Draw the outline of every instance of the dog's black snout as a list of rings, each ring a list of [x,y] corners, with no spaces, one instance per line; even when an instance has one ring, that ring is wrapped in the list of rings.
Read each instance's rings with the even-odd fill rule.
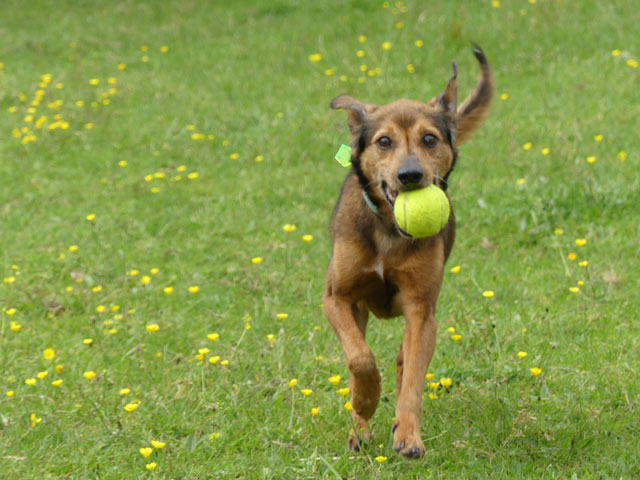
[[[399,168],[397,176],[401,183],[405,185],[410,184],[415,184],[419,183],[422,179],[424,175],[422,170],[419,165],[415,164],[415,165],[408,164],[403,166]]]

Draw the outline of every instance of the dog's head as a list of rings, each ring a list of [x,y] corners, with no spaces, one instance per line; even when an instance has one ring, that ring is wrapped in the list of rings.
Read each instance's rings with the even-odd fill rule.
[[[480,127],[488,116],[494,87],[490,68],[481,50],[477,47],[474,52],[482,67],[480,80],[472,93],[458,109],[457,102],[457,65],[453,62],[453,74],[443,92],[426,103],[404,99],[380,106],[360,102],[346,95],[337,96],[331,103],[331,108],[348,110],[347,123],[351,133],[352,163],[362,186],[385,217],[393,217],[393,206],[399,191],[425,187],[434,183],[446,189],[448,176],[454,166],[457,154],[457,146],[469,139],[473,131]]]

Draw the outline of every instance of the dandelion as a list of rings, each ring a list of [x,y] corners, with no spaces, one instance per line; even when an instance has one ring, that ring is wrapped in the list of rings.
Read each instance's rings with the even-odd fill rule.
[[[36,376],[37,376],[38,379],[43,379],[47,377],[48,375],[48,371],[40,371],[42,372],[38,372]]]
[[[340,375],[336,375],[329,377],[329,381],[333,386],[337,386],[340,383],[341,377]]]
[[[174,287],[170,286],[168,286],[163,288],[163,292],[168,295],[172,294],[174,290]]]
[[[140,283],[144,285],[148,285],[151,281],[152,280],[150,276],[146,275],[145,275],[141,277],[140,282]]]
[[[452,334],[455,333],[455,328],[453,327],[448,327],[447,331]]]
[[[137,403],[131,403],[127,404],[123,407],[126,411],[131,413],[132,412],[136,410],[139,406],[139,404]]]
[[[601,142],[603,140],[603,136],[602,134],[598,134],[593,137],[593,138],[595,142]]]
[[[308,57],[309,61],[316,63],[322,60],[322,56],[320,53],[316,53],[314,54],[310,54]]]
[[[575,241],[575,245],[579,247],[585,246],[587,243],[587,239],[585,238],[577,238]]]
[[[102,313],[106,311],[106,306],[102,305],[98,305],[95,310],[98,313]]]
[[[494,8],[500,8],[501,4],[499,0],[492,0],[491,2],[491,6]]]
[[[100,82],[98,78],[93,78],[89,80],[89,85],[95,86],[99,85]]]
[[[229,154],[229,158],[232,160],[237,160],[239,158],[239,154],[236,152]]]
[[[58,364],[54,366],[55,371],[59,374],[62,374],[64,371],[64,366],[59,364]]]
[[[311,242],[313,240],[313,236],[309,234],[306,234],[302,236],[303,241],[307,242]]]
[[[440,379],[440,383],[443,387],[448,388],[452,385],[452,379],[448,377],[444,378],[442,378]]]
[[[274,334],[267,334],[266,337],[269,342],[273,343],[275,342],[275,338]]]
[[[55,350],[51,348],[48,348],[43,351],[43,356],[45,360],[51,360],[55,355]]]
[[[352,405],[350,401],[346,401],[348,402],[345,402],[344,407],[347,411],[352,411],[353,409]]]
[[[326,69],[324,72],[325,75],[328,76],[332,76],[334,73],[334,69]]]
[[[79,247],[76,245],[72,245],[68,247],[68,251],[71,252],[75,252],[77,251]]]
[[[139,449],[140,454],[144,456],[145,458],[150,456],[153,451],[153,448],[148,447],[144,447]]]
[[[200,288],[199,286],[195,285],[188,287],[188,289],[189,293],[193,294],[197,294],[199,292]]]
[[[378,463],[383,463],[387,461],[387,457],[385,456],[379,456],[375,457],[375,459]]]
[[[550,149],[546,147],[541,150],[541,154],[546,156],[547,155],[550,153]]]
[[[530,373],[535,377],[539,376],[542,372],[543,371],[539,368],[537,367],[533,367],[531,368],[530,369]]]
[[[94,371],[85,371],[83,374],[83,376],[88,380],[92,380],[94,377],[95,379],[96,374]]]
[[[627,157],[627,153],[623,150],[622,150],[617,154],[617,158],[621,161],[623,162],[625,161]]]
[[[264,159],[263,155],[257,155],[254,160],[259,163],[260,161],[261,163]]]
[[[424,41],[422,40],[417,40],[414,42],[414,46],[418,48],[420,48],[424,46]]]
[[[587,163],[592,164],[596,162],[596,156],[588,156],[586,159]]]
[[[146,463],[145,468],[151,471],[155,469],[157,467],[157,463],[155,462],[151,462],[147,464]]]
[[[280,320],[283,320],[288,318],[289,314],[287,313],[279,313],[275,316]]]
[[[29,386],[34,386],[37,382],[38,381],[34,378],[29,378],[25,380],[25,384]]]
[[[359,35],[358,38],[358,42],[361,43],[365,43],[367,39],[368,38],[364,35]]]
[[[363,50],[359,50],[356,52],[356,56],[359,58],[363,58],[366,54],[367,53]]]
[[[506,101],[507,100],[509,96],[508,93],[503,93],[500,95],[500,99],[503,101]]]
[[[210,341],[214,342],[215,341],[219,338],[220,335],[219,334],[214,332],[207,335],[207,337]]]
[[[568,255],[568,259],[572,261],[575,261],[577,258],[577,254],[573,252],[570,252]]]
[[[253,257],[251,260],[252,263],[256,265],[261,263],[263,260],[263,258],[261,257]]]
[[[633,59],[628,59],[626,62],[627,66],[631,67],[632,68],[637,68],[639,64],[638,61],[637,61]]]
[[[385,41],[387,42],[383,42],[381,46],[383,50],[390,50],[392,46],[391,42]]]
[[[92,345],[93,341],[93,339],[91,338],[86,338],[82,340],[82,343],[89,346]]]
[[[432,380],[435,376],[435,374],[430,372],[425,375],[425,379],[428,381]]]
[[[55,387],[59,387],[63,382],[63,380],[61,379],[57,379],[50,384]]]
[[[577,287],[570,287],[569,289],[571,293],[579,293],[580,289]]]
[[[415,66],[412,64],[407,64],[406,68],[408,73],[412,74],[415,73]]]
[[[288,233],[295,231],[297,227],[296,226],[295,224],[286,224],[283,226],[283,230]]]
[[[165,448],[163,447],[167,444],[164,442],[159,441],[155,440],[152,440],[151,443],[154,448],[159,450],[160,449]]]
[[[438,381],[434,382],[429,382],[428,385],[431,390],[435,390],[436,389],[440,386],[440,382],[436,382]]]
[[[310,415],[314,417],[318,415],[320,411],[320,407],[319,406],[311,409],[310,414]]]
[[[614,49],[613,51],[612,49],[611,55],[615,57],[619,56],[621,52],[619,49]]]
[[[230,362],[228,359],[226,359],[221,361],[220,360],[220,365],[224,366],[228,366]]]
[[[585,282],[583,280],[579,280],[578,282],[577,280],[577,285],[582,286],[583,286]]]
[[[522,147],[524,151],[530,150],[532,147],[532,143],[530,142],[526,142]]]
[[[347,387],[339,389],[338,388],[337,392],[340,396],[344,397],[346,396],[350,393],[350,389]]]
[[[517,354],[517,355],[520,359],[524,359],[527,355],[527,352],[523,351],[519,351]]]
[[[588,265],[588,261],[584,260],[586,261],[582,261],[578,263],[579,267],[586,268]]]
[[[489,290],[487,291],[483,291],[482,294],[483,297],[488,299],[492,298],[495,294],[493,291]]]
[[[431,400],[435,400],[438,399],[438,395],[433,392],[431,392],[428,394],[428,398]]]
[[[288,382],[288,387],[292,388],[296,386],[298,382],[298,379],[294,378]]]
[[[209,361],[210,363],[215,365],[216,364],[220,361],[220,356],[211,356],[209,359]]]
[[[102,285],[98,285],[94,287],[92,287],[92,292],[97,293],[101,292],[103,289]]]
[[[15,395],[15,391],[11,390],[8,391],[6,391],[5,394],[7,397],[13,397]]]
[[[462,338],[462,335],[458,334],[455,334],[451,336],[451,338],[452,340],[457,342],[458,341]]]
[[[147,331],[153,333],[153,332],[157,332],[159,329],[160,328],[158,324],[154,323],[153,324],[149,324],[145,327]]]
[[[516,185],[520,186],[525,184],[526,183],[526,179],[524,178],[518,178],[516,181]]]

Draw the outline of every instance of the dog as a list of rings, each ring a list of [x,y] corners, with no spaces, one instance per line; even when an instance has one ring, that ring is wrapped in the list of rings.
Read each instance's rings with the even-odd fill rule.
[[[435,184],[446,191],[449,177],[455,165],[459,146],[467,141],[488,117],[495,87],[492,72],[483,51],[476,46],[474,53],[481,66],[480,78],[469,96],[458,108],[457,101],[457,64],[452,62],[453,74],[443,92],[426,103],[404,99],[380,106],[362,103],[347,95],[341,95],[332,100],[330,108],[348,111],[347,123],[351,136],[351,169],[345,179],[330,222],[332,248],[323,298],[323,310],[341,344],[349,373],[353,425],[348,438],[348,446],[357,452],[371,437],[369,422],[375,412],[381,393],[381,380],[373,353],[365,342],[365,334],[370,312],[378,318],[390,318],[403,315],[405,319],[404,335],[396,361],[396,399],[395,420],[392,429],[394,450],[406,458],[421,458],[426,451],[419,432],[425,375],[434,351],[437,327],[435,318],[436,304],[443,277],[444,266],[453,246],[455,235],[455,216],[451,207],[448,224],[437,234],[427,238],[412,238],[398,226],[393,213],[394,202],[399,192]]]

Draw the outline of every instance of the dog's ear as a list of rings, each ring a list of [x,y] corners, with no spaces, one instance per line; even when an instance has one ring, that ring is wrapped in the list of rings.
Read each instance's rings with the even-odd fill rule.
[[[348,111],[348,115],[347,124],[354,139],[360,132],[365,121],[367,115],[376,109],[376,106],[372,104],[365,104],[347,95],[343,94],[333,99],[330,104],[332,109],[343,109]]]
[[[473,52],[481,66],[481,72],[477,83],[474,89],[469,96],[460,106],[457,110],[456,117],[456,125],[457,129],[456,142],[458,145],[463,143],[470,139],[474,131],[478,129],[486,120],[489,115],[495,86],[491,69],[483,52],[476,44]]]
[[[434,106],[444,113],[454,116],[457,108],[457,77],[458,71],[455,59],[452,63],[452,67],[453,73],[444,91],[428,103],[433,106]]]

